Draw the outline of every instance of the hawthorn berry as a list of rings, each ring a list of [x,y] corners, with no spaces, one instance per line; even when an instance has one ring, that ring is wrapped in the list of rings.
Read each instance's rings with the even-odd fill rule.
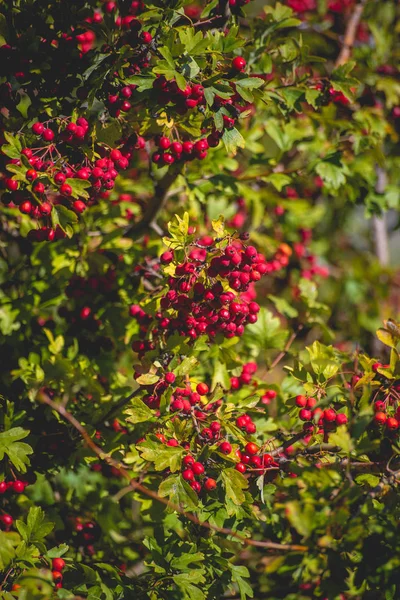
[[[232,61],[232,68],[235,70],[240,72],[244,70],[246,66],[246,61],[243,57],[239,56],[236,56]]]
[[[232,447],[230,443],[226,441],[224,442],[222,442],[219,446],[219,451],[222,453],[227,455],[231,453],[232,451]]]
[[[217,482],[212,478],[207,478],[204,483],[204,488],[208,491],[210,491],[214,490],[217,486]]]

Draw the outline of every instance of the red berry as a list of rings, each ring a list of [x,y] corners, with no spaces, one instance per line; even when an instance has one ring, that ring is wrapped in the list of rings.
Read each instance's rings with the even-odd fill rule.
[[[384,425],[387,420],[387,416],[385,413],[381,412],[377,412],[374,417],[374,422],[380,425]]]
[[[61,185],[65,182],[66,178],[66,176],[64,173],[60,172],[59,172],[54,176],[54,180],[57,185]]]
[[[339,425],[343,425],[347,423],[348,422],[348,418],[347,417],[344,413],[341,413],[336,415],[336,424]]]
[[[170,147],[171,143],[169,139],[167,137],[163,136],[162,135],[159,139],[158,144],[159,148],[166,150]]]
[[[324,412],[324,420],[327,422],[334,422],[336,419],[336,412],[332,409],[325,409]]]
[[[37,122],[32,125],[32,132],[36,135],[41,135],[43,132],[45,128],[43,124],[39,122]]]
[[[239,55],[232,60],[232,68],[237,71],[242,71],[245,69],[246,65],[247,64],[245,59]]]
[[[44,131],[42,133],[42,138],[46,141],[51,141],[55,138],[54,133],[51,129],[44,129]]]
[[[226,441],[224,442],[222,442],[219,446],[219,451],[222,453],[227,455],[231,453],[232,449],[232,447],[230,443]]]
[[[172,372],[166,372],[165,375],[164,380],[165,378],[166,383],[171,384],[172,384],[175,382],[176,378],[175,374]]]
[[[32,209],[32,205],[30,201],[29,200],[25,200],[27,201],[22,202],[19,207],[20,212],[24,214],[30,214],[30,213]]]
[[[242,474],[246,472],[246,465],[244,463],[240,462],[236,464],[235,469],[242,473]]]
[[[194,462],[192,466],[191,467],[192,470],[195,475],[200,475],[204,474],[205,470],[203,465],[199,462]]]
[[[193,481],[189,484],[196,493],[200,493],[201,489],[201,484],[197,481]]]
[[[72,193],[72,187],[68,184],[65,183],[61,185],[60,190],[61,194],[65,195],[66,196],[70,196]]]
[[[184,465],[187,466],[193,465],[194,463],[195,462],[193,457],[189,455],[188,455],[184,457],[182,462],[183,462]]]
[[[11,178],[9,178],[5,180],[6,188],[10,191],[15,191],[18,189],[19,185],[18,181]]]
[[[65,561],[61,558],[54,558],[52,561],[52,566],[54,571],[62,571],[65,567]]]
[[[116,149],[113,149],[110,153],[110,157],[112,161],[116,162],[117,161],[121,158],[122,158],[122,154],[121,154],[120,150]]]
[[[306,407],[307,403],[307,399],[306,397],[302,395],[298,395],[295,400],[296,406],[302,408]]]
[[[193,481],[194,479],[194,473],[192,469],[185,469],[182,473],[182,477],[187,481]]]
[[[25,484],[21,481],[19,480],[17,480],[12,483],[12,487],[13,491],[17,493],[21,493],[23,492],[25,488]]]
[[[81,214],[86,210],[86,206],[84,202],[79,200],[77,200],[73,202],[73,207],[76,212],[80,214]],[[62,186],[61,190],[62,192],[62,188],[65,186]],[[66,185],[65,183],[64,185]]]
[[[53,581],[56,583],[60,583],[62,581],[63,577],[61,572],[57,571],[53,571],[52,574]]]
[[[211,491],[215,489],[217,485],[217,483],[213,478],[209,478],[205,481],[204,486],[204,487],[207,491]]]
[[[152,40],[153,39],[151,34],[149,32],[145,31],[142,31],[140,35],[140,39],[143,44],[150,44]]]
[[[303,421],[310,421],[312,418],[312,413],[310,410],[306,409],[301,409],[299,412],[299,418]]]
[[[33,169],[28,169],[26,173],[26,177],[28,181],[32,181],[37,178],[37,172]]]
[[[45,185],[42,182],[38,181],[33,186],[33,191],[38,194],[40,194],[44,193],[45,189]]]
[[[173,259],[174,257],[173,252],[169,251],[167,251],[163,253],[160,258],[161,263],[165,264],[169,264]]]
[[[202,396],[208,394],[209,390],[209,388],[207,384],[203,383],[199,383],[196,387],[197,392]]]
[[[389,418],[388,418],[386,422],[386,426],[388,429],[395,430],[399,428],[399,421],[395,418],[391,417]]]
[[[259,451],[259,449],[257,445],[251,442],[250,442],[246,444],[245,449],[246,453],[250,455],[254,455],[258,453]]]

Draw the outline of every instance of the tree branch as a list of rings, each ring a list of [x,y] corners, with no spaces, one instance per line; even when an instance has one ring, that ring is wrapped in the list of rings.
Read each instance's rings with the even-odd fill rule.
[[[134,234],[139,235],[143,234],[150,227],[156,228],[155,220],[158,214],[163,207],[169,195],[170,188],[181,172],[182,165],[177,165],[171,166],[165,176],[156,184],[154,194],[152,198],[148,202],[139,221],[127,227],[123,234],[124,237],[130,237]]]
[[[244,545],[263,548],[280,551],[289,551],[306,552],[309,547],[295,544],[283,544],[267,541],[260,541],[245,537],[235,531],[228,528],[220,527],[201,520],[195,515],[186,511],[176,504],[164,498],[160,497],[157,493],[136,481],[132,479],[127,469],[120,463],[104,452],[102,448],[95,444],[86,430],[76,418],[61,405],[56,403],[46,394],[41,390],[38,395],[38,399],[49,406],[71,424],[80,434],[88,446],[100,459],[116,469],[122,477],[128,480],[130,488],[167,506],[182,515],[194,524],[212,531],[233,537]]]
[[[335,63],[336,68],[344,64],[350,59],[351,53],[355,40],[357,32],[366,3],[367,0],[361,0],[354,8],[353,12],[348,22],[346,29],[342,48],[337,59]]]
[[[297,330],[292,333],[287,342],[284,348],[276,357],[271,364],[268,370],[270,371],[273,370],[284,357],[286,355],[297,336],[303,328],[303,325],[300,325],[297,329]]]

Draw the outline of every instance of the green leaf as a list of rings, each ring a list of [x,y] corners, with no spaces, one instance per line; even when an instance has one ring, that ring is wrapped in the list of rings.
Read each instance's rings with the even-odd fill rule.
[[[221,478],[223,483],[225,487],[226,494],[226,498],[232,501],[236,505],[241,505],[245,500],[245,495],[243,490],[248,489],[248,482],[246,478],[240,472],[233,468],[229,468],[221,471]]]
[[[318,375],[323,375],[327,379],[333,377],[338,371],[340,367],[340,360],[336,357],[335,352],[332,346],[325,346],[316,340],[311,346],[306,347],[309,354],[311,365],[314,372]]]
[[[146,439],[146,441],[140,443],[137,447],[141,455],[142,459],[154,463],[154,467],[157,472],[169,468],[173,472],[177,471],[181,466],[182,457],[188,452],[183,447],[174,447],[166,446],[157,439],[156,440]]]
[[[379,340],[385,345],[395,349],[397,344],[394,338],[390,332],[385,329],[381,328],[376,331],[376,334]]]
[[[82,198],[89,199],[89,194],[85,189],[88,188],[92,185],[89,181],[75,178],[67,178],[66,183],[70,185],[72,190],[71,197],[78,199]]]
[[[246,600],[247,597],[253,598],[253,591],[250,585],[244,578],[249,578],[250,574],[246,566],[239,565],[235,565],[230,563],[229,567],[232,573],[232,581],[238,585],[241,600]]]
[[[304,537],[309,537],[316,523],[315,518],[315,511],[313,506],[309,503],[302,507],[299,501],[291,501],[285,503],[285,514],[293,528],[295,528],[298,533]]]
[[[286,186],[290,184],[292,180],[289,176],[281,173],[272,173],[272,174],[262,179],[265,181],[272,184],[278,191],[280,191]]]
[[[29,511],[26,524],[18,519],[16,522],[16,526],[24,541],[28,543],[34,543],[41,542],[54,528],[54,524],[46,520],[45,512],[39,507],[35,506],[30,508]]]
[[[281,297],[274,296],[269,294],[268,297],[274,304],[276,308],[280,313],[289,318],[294,318],[298,316],[298,312],[295,308],[290,305],[288,301]]]
[[[185,482],[180,474],[176,474],[170,476],[161,483],[159,487],[158,492],[161,497],[168,497],[171,502],[175,504],[191,510],[195,509],[198,504],[198,499],[197,495],[191,487]]]
[[[15,557],[15,537],[13,541],[13,533],[5,533],[0,530],[0,569],[1,571],[5,570]]]
[[[274,316],[272,312],[263,307],[258,314],[258,319],[256,323],[247,326],[243,338],[246,345],[251,348],[260,352],[260,350],[266,350],[283,347],[284,344],[287,338],[288,332],[281,328],[281,323],[278,317]]]
[[[201,589],[193,583],[201,583],[205,582],[204,571],[203,569],[197,569],[192,571],[189,573],[183,573],[172,576],[175,583],[180,589],[183,595],[182,598],[189,600],[205,600],[206,597]]]
[[[16,427],[0,433],[0,460],[4,459],[6,453],[13,465],[22,473],[27,473],[26,465],[30,464],[28,456],[33,453],[31,446],[25,443],[18,441],[27,437],[30,432],[20,427]]]
[[[141,399],[137,398],[133,398],[130,403],[130,407],[123,413],[129,416],[125,419],[129,422],[134,423],[139,423],[147,421],[153,419],[154,415],[153,413]]]
[[[137,383],[142,386],[147,386],[152,385],[158,382],[160,378],[158,375],[150,373],[146,373],[138,377],[136,380]]]
[[[245,148],[245,141],[243,137],[237,129],[234,128],[229,130],[225,130],[222,137],[222,140],[225,145],[226,149],[229,154],[236,155],[238,148]]]

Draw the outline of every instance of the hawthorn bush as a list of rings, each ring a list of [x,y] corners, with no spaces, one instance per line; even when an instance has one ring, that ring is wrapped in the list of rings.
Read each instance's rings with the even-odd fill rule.
[[[203,0],[75,0],[15,0],[0,3],[1,119],[0,347],[2,368],[0,408],[0,598],[6,600],[94,600],[349,599],[394,600],[400,597],[399,515],[400,431],[399,297],[395,255],[399,200],[400,71],[400,7],[396,1],[352,0]]]

